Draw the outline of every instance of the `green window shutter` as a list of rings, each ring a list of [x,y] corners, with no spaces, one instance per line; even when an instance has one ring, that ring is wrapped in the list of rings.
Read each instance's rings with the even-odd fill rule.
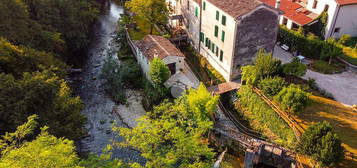
[[[200,32],[200,41],[203,42],[204,42],[205,36],[204,38],[204,33],[202,32]]]
[[[218,45],[216,48],[216,52],[215,53],[218,58],[218,56],[219,50]]]
[[[222,62],[223,62],[223,51],[221,49],[220,54],[219,60]]]
[[[198,7],[195,7],[195,15],[197,18],[198,14]]]
[[[216,20],[219,21],[219,11],[216,11]]]
[[[222,30],[222,36],[221,39],[223,43],[225,40],[225,31]]]
[[[206,2],[203,2],[203,10],[206,10]]]
[[[226,16],[222,15],[222,25],[226,25]]]
[[[215,51],[215,45],[216,44],[212,43],[212,48],[211,49],[214,54]]]
[[[219,32],[218,28],[219,29],[217,25],[215,27],[214,33],[215,37],[218,37],[218,30]]]
[[[211,49],[211,42],[209,38],[208,40],[208,47],[207,45],[208,49]]]
[[[209,46],[208,45],[208,38],[206,38],[205,41],[205,47]]]

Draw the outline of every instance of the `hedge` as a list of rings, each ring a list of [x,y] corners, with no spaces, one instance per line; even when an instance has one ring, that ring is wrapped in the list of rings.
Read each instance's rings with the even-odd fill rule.
[[[300,51],[302,55],[309,58],[316,59],[320,59],[321,54],[324,48],[325,47],[329,47],[333,48],[334,47],[339,50],[343,51],[343,55],[341,55],[341,57],[352,64],[357,65],[357,49],[354,49],[350,47],[341,45],[342,44],[332,44],[318,39],[310,38],[305,36],[299,32],[292,30],[287,29],[285,26],[280,26],[279,32],[278,35],[278,40],[282,43],[288,45],[291,49],[295,51],[296,50]]]

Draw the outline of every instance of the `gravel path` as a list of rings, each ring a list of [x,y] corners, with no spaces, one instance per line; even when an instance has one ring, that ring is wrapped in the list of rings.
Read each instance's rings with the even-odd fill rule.
[[[322,74],[308,69],[307,72],[303,78],[306,79],[312,78],[316,80],[317,85],[321,88],[332,94],[336,100],[344,104],[348,105],[352,105],[357,104],[357,70],[349,69],[349,70],[339,74]],[[287,52],[280,48],[281,47],[276,46],[274,52],[274,57],[279,58],[283,63],[287,63],[291,61],[293,57],[291,53]]]

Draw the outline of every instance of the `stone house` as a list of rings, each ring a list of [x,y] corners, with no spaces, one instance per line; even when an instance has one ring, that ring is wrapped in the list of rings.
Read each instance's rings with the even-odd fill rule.
[[[325,30],[325,38],[333,37],[338,38],[344,34],[348,34],[354,37],[357,37],[357,0],[261,0],[266,4],[274,7],[276,3],[280,1],[280,9],[285,13],[280,19],[280,24],[285,25],[290,29],[298,29],[300,26],[311,25],[317,22],[315,20],[322,12],[327,12],[328,16],[327,23]]]
[[[278,23],[279,11],[274,8],[269,6],[258,0],[176,0],[175,9],[173,15],[182,16],[182,24],[188,35],[190,43],[199,53],[205,57],[208,61],[228,82],[237,79],[240,75],[240,68],[245,65],[253,63],[253,60],[258,50],[262,48],[269,52],[272,52],[275,44],[278,30]],[[169,2],[169,4],[174,4]]]
[[[150,62],[155,58],[159,58],[166,64],[170,71],[171,75],[169,79],[165,82],[165,86],[171,89],[171,92],[175,98],[176,97],[180,96],[183,91],[189,88],[197,88],[199,84],[198,80],[192,73],[188,67],[185,62],[185,57],[170,41],[163,37],[159,36],[152,35],[148,35],[141,40],[133,42],[135,56],[137,60],[142,69],[143,73],[145,74],[146,78],[150,80],[149,69],[150,71]]]

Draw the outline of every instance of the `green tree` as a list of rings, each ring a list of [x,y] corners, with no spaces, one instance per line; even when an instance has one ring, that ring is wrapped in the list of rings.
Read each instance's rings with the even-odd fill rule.
[[[252,85],[256,85],[256,83],[257,83],[259,79],[256,68],[254,67],[256,66],[248,65],[247,66],[243,66],[241,69],[242,73],[241,72],[242,76],[242,82],[245,82],[245,84]]]
[[[286,75],[290,76],[294,76],[299,77],[304,76],[307,70],[307,66],[304,64],[300,63],[299,59],[295,58],[292,61],[292,62],[285,64],[282,66],[283,72]]]
[[[279,74],[281,70],[281,61],[273,57],[271,53],[268,53],[266,52],[262,49],[260,49],[257,54],[256,58],[255,63],[256,72],[258,76],[258,79],[264,78],[269,76],[273,76]]]
[[[339,56],[343,55],[342,49],[340,47],[336,47],[337,43],[333,38],[330,38],[326,40],[326,41],[323,45],[323,47],[320,56],[321,59],[328,59],[330,64],[332,63],[332,59],[335,58],[339,57]]]
[[[165,2],[165,0],[129,0],[131,1],[127,1],[125,5],[130,11],[134,12],[138,16],[146,20],[150,25],[150,34],[152,34],[154,25],[157,24],[161,25],[166,23],[167,21],[169,12]]]
[[[15,130],[16,126],[24,122],[29,115],[36,114],[40,117],[39,121],[41,126],[45,125],[50,126],[49,133],[62,137],[66,137],[72,139],[79,139],[83,134],[83,127],[85,119],[81,112],[83,108],[83,105],[79,97],[73,97],[70,89],[64,80],[60,79],[57,75],[49,71],[42,71],[44,72],[24,73],[22,79],[16,79],[11,75],[0,73],[0,132],[11,132]]]
[[[297,85],[292,84],[289,86],[284,88],[273,98],[280,103],[283,109],[287,110],[292,113],[296,113],[300,111],[303,107],[305,107],[309,99],[308,97],[309,95],[309,93],[308,93],[303,90]]]
[[[343,34],[338,40],[337,42],[342,45],[347,45],[347,43],[353,38],[348,34]]]
[[[51,135],[47,131],[47,127],[41,128],[41,132],[34,140],[29,142],[25,142],[24,139],[31,135],[36,127],[37,123],[36,121],[37,117],[36,115],[29,117],[27,122],[17,128],[17,130],[13,133],[6,133],[0,140],[1,153],[0,164],[0,168],[38,168],[42,167],[61,168],[80,168],[78,165],[79,159],[75,152],[75,147],[72,141],[67,139],[59,138],[59,139]]]
[[[316,160],[323,166],[328,166],[335,167],[337,163],[339,163],[344,157],[344,150],[341,145],[341,141],[339,137],[334,133],[331,125],[326,121],[311,125],[303,134],[298,145],[298,149],[305,154],[312,156]]]
[[[15,78],[21,78],[24,72],[32,72],[37,71],[50,70],[60,76],[64,77],[68,68],[69,67],[52,55],[52,54],[35,50],[34,49],[22,46],[17,46],[12,44],[8,41],[0,37],[0,73],[3,72],[8,74],[12,74]]]
[[[218,97],[212,97],[202,84],[201,85],[198,90],[190,90],[184,95],[172,102],[166,101],[158,106],[154,107],[154,110],[144,117],[140,119],[138,125],[132,129],[124,128],[114,128],[114,130],[118,131],[126,140],[119,145],[126,146],[130,146],[135,148],[141,152],[143,157],[147,160],[146,167],[153,167],[157,168],[162,167],[177,167],[181,168],[210,167],[213,165],[215,153],[209,148],[205,139],[209,130],[213,127],[213,122],[211,121],[209,116],[214,112],[217,105]]]
[[[159,93],[159,97],[164,97],[164,95],[166,95],[168,91],[164,85],[164,84],[169,78],[171,74],[169,69],[162,60],[158,58],[154,58],[150,63],[149,75],[154,87],[157,91]]]
[[[279,93],[281,89],[285,87],[287,84],[283,78],[277,77],[268,77],[259,81],[258,87],[262,90],[265,95],[270,97],[274,96]]]

